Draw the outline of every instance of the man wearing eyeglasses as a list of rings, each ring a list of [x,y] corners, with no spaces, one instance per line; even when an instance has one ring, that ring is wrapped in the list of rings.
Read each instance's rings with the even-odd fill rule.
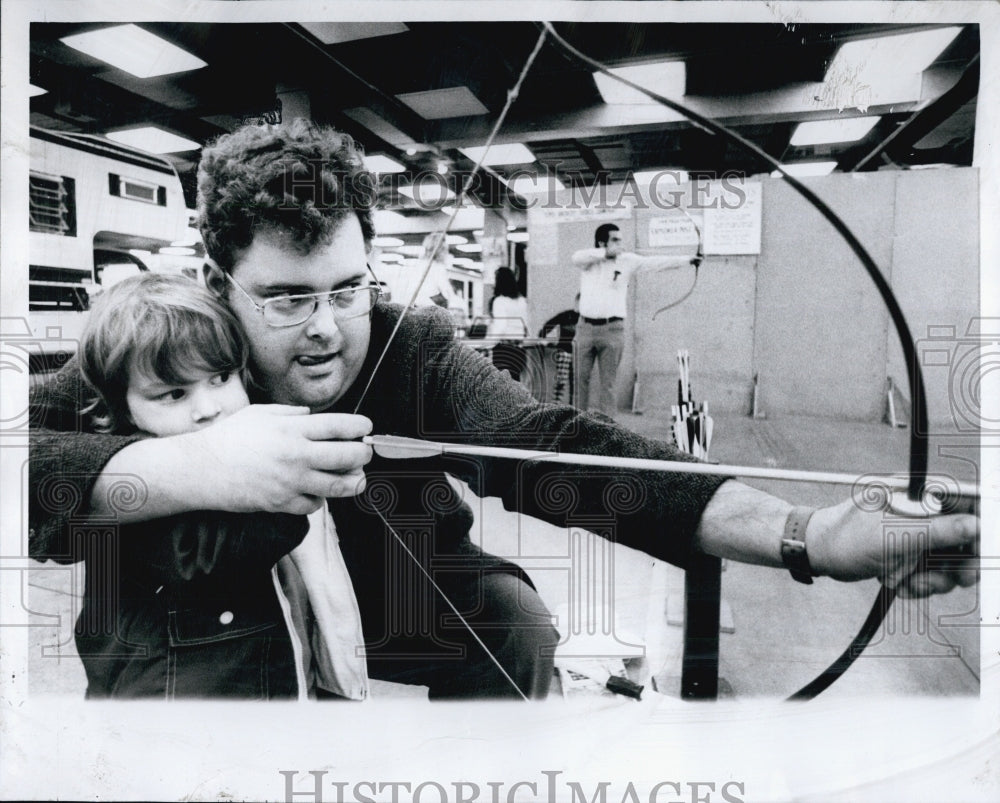
[[[204,278],[240,319],[251,345],[251,378],[258,403],[201,432],[151,440],[75,432],[78,413],[71,366],[60,381],[33,396],[31,551],[34,557],[72,561],[72,524],[90,515],[137,521],[193,510],[310,512],[325,504],[329,507],[361,609],[369,676],[429,686],[432,698],[541,698],[549,688],[557,633],[528,576],[517,565],[484,553],[470,536],[474,515],[444,475],[460,476],[476,494],[502,498],[505,507],[566,527],[591,522],[610,537],[683,567],[698,552],[791,569],[797,580],[823,574],[846,580],[876,577],[907,594],[927,595],[976,581],[971,560],[938,571],[919,567],[904,545],[882,544],[880,515],[862,512],[849,503],[812,512],[723,477],[653,472],[609,472],[534,462],[443,457],[402,462],[377,457],[357,439],[371,431],[457,442],[658,459],[691,460],[670,445],[638,437],[607,420],[566,406],[540,404],[480,355],[455,343],[448,314],[377,303],[367,262],[372,237],[373,186],[349,138],[309,124],[285,128],[245,127],[205,148],[199,171],[200,224],[211,263]],[[960,546],[976,541],[979,520],[954,514],[932,520],[930,546]],[[143,503],[116,507],[110,489],[122,475],[142,478]],[[76,492],[60,505],[38,496],[39,478],[59,472]]]

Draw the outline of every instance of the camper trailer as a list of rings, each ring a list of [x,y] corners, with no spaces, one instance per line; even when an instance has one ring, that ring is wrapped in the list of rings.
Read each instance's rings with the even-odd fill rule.
[[[187,238],[189,216],[178,174],[166,159],[95,136],[30,128],[29,319],[32,338],[39,344],[33,351],[32,370],[49,370],[55,353],[64,359],[82,329],[91,297],[107,286],[137,272],[154,268],[160,249]]]

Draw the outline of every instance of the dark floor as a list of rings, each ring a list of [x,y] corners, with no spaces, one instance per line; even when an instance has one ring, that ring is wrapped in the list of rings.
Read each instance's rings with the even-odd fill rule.
[[[615,547],[582,531],[566,531],[504,511],[497,500],[480,500],[468,494],[480,524],[476,536],[489,551],[510,557],[526,567],[555,616],[563,638],[560,653],[577,656],[598,654],[628,659],[644,654],[644,660],[629,662],[638,677],[656,676],[663,693],[677,695],[682,643],[680,627],[667,621],[683,617],[683,572],[628,549]],[[737,698],[786,696],[814,677],[846,648],[868,613],[878,591],[875,581],[846,584],[821,579],[809,587],[793,581],[786,572],[726,562],[722,580],[725,631],[720,638],[720,675]],[[872,645],[826,696],[886,695],[966,695],[979,693],[978,590],[966,589],[927,601],[897,601]],[[723,463],[851,472],[905,471],[908,432],[883,425],[800,418],[772,420],[716,416],[712,459]],[[73,649],[74,589],[82,586],[72,569],[46,564],[31,571],[26,596],[31,609],[54,624],[31,628],[30,692],[83,694],[84,676]],[[771,481],[751,483],[798,503],[818,505],[846,499],[848,488]],[[958,458],[942,456],[934,445],[931,468],[972,482],[977,477],[962,448]],[[620,422],[644,434],[666,439],[668,421],[657,416],[622,414]],[[381,696],[419,695],[419,691],[379,683],[372,692]]]

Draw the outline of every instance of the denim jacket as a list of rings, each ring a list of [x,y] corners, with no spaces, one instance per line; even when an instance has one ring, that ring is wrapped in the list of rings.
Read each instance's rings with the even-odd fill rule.
[[[75,629],[76,645],[87,674],[87,698],[184,698],[195,697],[265,699],[293,697],[305,692],[300,658],[272,566],[279,557],[300,543],[306,530],[304,517],[261,513],[252,515],[200,512],[121,527],[88,526],[77,538],[85,562],[86,580],[83,605]]]

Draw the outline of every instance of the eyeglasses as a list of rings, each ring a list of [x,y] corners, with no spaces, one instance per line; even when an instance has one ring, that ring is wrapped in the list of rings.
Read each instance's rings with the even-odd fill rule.
[[[345,288],[321,293],[279,296],[265,300],[263,304],[258,304],[247,292],[228,272],[224,272],[228,279],[263,317],[266,324],[274,328],[285,328],[300,325],[308,321],[317,310],[321,302],[329,303],[336,322],[370,314],[382,292],[378,285],[369,285]]]

